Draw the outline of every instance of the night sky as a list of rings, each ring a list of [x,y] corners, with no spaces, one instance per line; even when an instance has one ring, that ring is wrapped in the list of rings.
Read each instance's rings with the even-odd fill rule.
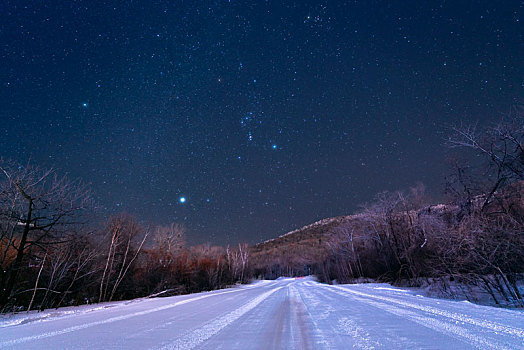
[[[0,1],[0,157],[23,163],[30,159],[39,166],[56,168],[59,173],[91,183],[94,197],[106,216],[123,211],[134,214],[144,223],[153,225],[177,222],[187,225],[189,243],[234,244],[238,242],[257,243],[323,218],[349,214],[383,190],[405,189],[421,181],[438,200],[447,168],[444,141],[452,123],[493,124],[524,98],[524,2],[520,1],[195,1],[40,1]]]

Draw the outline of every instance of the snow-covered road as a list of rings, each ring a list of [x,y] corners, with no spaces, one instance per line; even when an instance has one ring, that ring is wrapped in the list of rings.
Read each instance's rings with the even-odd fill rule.
[[[288,279],[260,282],[247,286],[212,292],[166,298],[146,299],[27,314],[21,314],[0,319],[0,349],[252,349],[472,349],[524,349],[524,312],[481,306],[468,303],[426,298],[412,292],[380,284],[327,286],[307,278],[298,280]]]

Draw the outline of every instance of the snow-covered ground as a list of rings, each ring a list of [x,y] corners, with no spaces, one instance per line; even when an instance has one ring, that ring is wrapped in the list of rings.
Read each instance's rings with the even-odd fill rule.
[[[259,349],[524,349],[524,313],[520,310],[503,309],[476,305],[469,303],[427,298],[410,291],[383,284],[341,285],[334,286],[322,285],[309,278],[258,282],[252,285],[211,292],[165,298],[147,299],[101,304],[34,313],[3,316],[0,320],[0,349]]]

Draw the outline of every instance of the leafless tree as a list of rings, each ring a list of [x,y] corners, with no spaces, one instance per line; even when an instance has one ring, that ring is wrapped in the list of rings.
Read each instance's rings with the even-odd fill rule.
[[[58,288],[59,284],[65,279],[74,263],[71,250],[67,249],[66,244],[62,244],[55,249],[50,249],[50,253],[45,255],[49,255],[49,263],[46,265],[48,274],[48,282],[40,307],[43,311],[48,303],[48,298],[51,291],[59,293]]]
[[[0,161],[0,238],[2,250],[0,257],[2,269],[0,277],[0,308],[4,307],[11,297],[26,255],[29,250],[44,250],[48,247],[61,242],[65,233],[70,231],[80,224],[79,214],[91,205],[91,201],[88,189],[79,182],[70,181],[65,177],[59,177],[54,170],[44,170],[32,165],[20,166],[4,161]]]
[[[147,229],[144,233],[144,229],[137,223],[135,219],[128,215],[122,214],[122,215],[111,217],[107,228],[108,237],[108,250],[99,289],[99,302],[113,299],[116,291],[122,282],[131,266],[140,252],[149,234]],[[141,241],[135,242],[142,235]]]
[[[486,208],[493,198],[494,194],[502,187],[512,182],[524,180],[524,106],[519,106],[514,108],[507,119],[494,126],[479,131],[475,125],[452,127],[452,133],[447,142],[450,147],[460,147],[472,149],[480,155],[484,156],[487,160],[490,166],[489,177],[492,178],[489,187],[484,191],[483,210]]]
[[[36,280],[35,285],[31,299],[31,300],[27,309],[28,313],[31,309],[38,289],[38,284],[40,280],[40,278],[47,256],[47,251],[42,260]]]
[[[185,239],[186,229],[182,224],[173,223],[168,226],[158,226],[155,230],[154,236],[156,255],[160,260],[160,264],[165,267],[167,267],[173,263],[176,257],[185,247]]]
[[[338,272],[340,282],[341,281],[349,281],[355,278],[362,277],[363,273],[359,250],[356,246],[355,226],[347,224],[335,228],[333,237],[327,243],[335,260],[335,268]]]
[[[245,273],[248,265],[249,259],[249,246],[246,244],[240,244],[239,242],[238,247],[239,248],[229,251],[229,246],[226,252],[226,259],[230,260],[230,264],[232,272],[233,279],[240,282],[244,282]]]
[[[191,252],[192,280],[192,284],[200,286],[200,288],[210,289],[214,289],[219,287],[221,283],[221,278],[225,265],[224,261],[225,249],[219,246],[213,246],[207,243],[191,247],[190,252]]]
[[[66,298],[76,284],[85,279],[93,275],[97,272],[95,264],[96,259],[99,255],[98,251],[92,241],[90,235],[85,234],[72,240],[67,242],[67,249],[71,251],[70,255],[72,264],[69,264],[69,268],[72,273],[69,279],[67,286],[63,292],[62,297],[56,306],[59,307],[63,304]]]
[[[241,272],[240,281],[244,283],[244,279],[248,262],[249,260],[249,248],[248,244],[240,244],[239,242],[238,248],[241,264]]]

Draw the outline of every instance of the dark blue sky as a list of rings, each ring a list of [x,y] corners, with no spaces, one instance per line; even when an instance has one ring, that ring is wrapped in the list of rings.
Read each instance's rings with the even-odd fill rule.
[[[523,1],[110,1],[16,1],[0,2],[0,156],[20,162],[32,161],[91,183],[95,198],[108,214],[127,210],[149,224],[186,223],[190,242],[233,243],[240,241],[259,242],[324,217],[348,214],[382,190],[402,189],[422,181],[438,199],[446,169],[446,148],[442,145],[450,124],[479,122],[482,126],[495,122],[524,97]]]

